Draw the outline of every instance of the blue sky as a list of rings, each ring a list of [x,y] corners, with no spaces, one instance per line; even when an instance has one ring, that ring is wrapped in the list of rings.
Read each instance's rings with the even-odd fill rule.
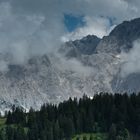
[[[64,23],[66,27],[69,32],[72,32],[78,28],[82,28],[82,27],[86,26],[86,22],[84,20],[84,16],[75,16],[71,14],[64,14]],[[114,17],[106,17],[100,16],[100,18],[104,18],[108,19],[110,26],[110,27],[114,25],[116,20],[116,18]]]
[[[64,17],[64,21],[65,25],[69,32],[71,32],[78,28],[82,27],[86,24],[85,23],[83,19],[83,16],[75,16],[71,14],[65,14]]]

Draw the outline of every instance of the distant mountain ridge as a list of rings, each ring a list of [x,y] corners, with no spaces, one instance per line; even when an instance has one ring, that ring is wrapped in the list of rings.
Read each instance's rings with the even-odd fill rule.
[[[89,35],[85,37],[80,40],[71,41],[67,42],[63,45],[59,51],[65,54],[65,56],[70,57],[77,57],[79,55],[91,55],[95,53],[96,52],[96,48],[99,43],[101,40],[101,39],[94,35]]]
[[[113,29],[112,32],[108,35],[110,36],[103,37],[103,38],[97,48],[97,50],[101,52],[105,52],[120,53],[122,51],[129,51],[132,47],[132,43],[136,40],[140,38],[140,18],[135,19],[130,21],[125,21],[121,24],[115,27],[114,31]]]

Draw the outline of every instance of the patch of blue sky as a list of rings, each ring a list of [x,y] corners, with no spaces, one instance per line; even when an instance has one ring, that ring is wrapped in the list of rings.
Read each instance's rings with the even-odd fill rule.
[[[71,32],[80,27],[82,27],[86,24],[83,19],[85,17],[83,16],[75,16],[71,14],[65,14],[64,17],[64,23],[68,31]]]

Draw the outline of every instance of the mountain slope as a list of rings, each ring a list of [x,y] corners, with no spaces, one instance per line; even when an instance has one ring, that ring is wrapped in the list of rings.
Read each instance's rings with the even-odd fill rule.
[[[136,19],[131,21],[126,21],[119,25],[107,36],[102,39],[100,39],[95,36],[88,36],[80,40],[73,41],[65,43],[59,50],[57,53],[51,54],[47,54],[43,56],[36,56],[29,60],[27,64],[23,65],[9,65],[9,70],[6,72],[0,72],[0,107],[1,111],[8,109],[14,104],[22,107],[27,110],[31,107],[38,109],[42,104],[47,102],[56,103],[60,102],[69,98],[70,97],[80,97],[84,94],[91,96],[96,93],[101,92],[132,92],[136,92],[140,90],[139,86],[140,80],[140,74],[138,73],[132,74],[125,77],[121,77],[121,73],[122,65],[126,62],[122,61],[121,55],[123,51],[126,53],[130,51],[133,46],[134,41],[140,38],[140,19]]]

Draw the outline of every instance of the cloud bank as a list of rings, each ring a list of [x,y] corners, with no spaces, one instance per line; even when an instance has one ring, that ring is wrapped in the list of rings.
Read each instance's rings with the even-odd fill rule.
[[[140,40],[138,40],[134,42],[133,47],[128,53],[123,53],[121,54],[121,58],[123,63],[121,71],[121,76],[124,77],[128,76],[130,74],[136,73],[140,73]]]
[[[22,64],[26,63],[29,58],[36,55],[41,55],[55,51],[62,42],[60,41],[64,41],[78,39],[89,34],[94,34],[99,37],[103,37],[103,36],[108,34],[113,27],[118,24],[124,20],[128,20],[140,16],[140,11],[139,7],[140,2],[137,0],[132,1],[128,0],[72,0],[70,1],[62,0],[5,0],[0,0],[0,55],[5,57],[6,59],[0,60],[0,64],[3,65],[2,70],[7,69],[7,65],[10,63],[15,64]],[[70,14],[76,16],[82,16],[85,23],[85,26],[75,29],[73,32],[69,33],[64,23],[64,14]]]

